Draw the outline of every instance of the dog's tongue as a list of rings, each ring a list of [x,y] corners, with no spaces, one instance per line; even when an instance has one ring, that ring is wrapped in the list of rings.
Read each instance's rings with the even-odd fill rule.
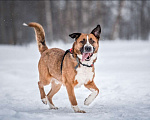
[[[89,55],[90,57],[90,53],[83,53],[82,57],[82,61],[84,61]]]

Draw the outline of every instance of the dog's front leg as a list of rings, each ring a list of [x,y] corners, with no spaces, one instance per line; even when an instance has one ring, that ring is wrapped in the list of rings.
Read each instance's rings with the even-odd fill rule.
[[[90,105],[88,104],[93,103],[91,102],[95,99],[99,92],[99,90],[96,86],[93,80],[92,82],[90,82],[87,84],[85,84],[85,87],[89,89],[92,93],[85,99],[84,104],[85,105]]]
[[[71,84],[67,83],[66,82],[66,86],[69,98],[70,101],[73,109],[75,111],[73,112],[80,113],[85,113],[85,111],[79,109],[79,107],[77,105],[76,96],[75,98],[74,88]]]

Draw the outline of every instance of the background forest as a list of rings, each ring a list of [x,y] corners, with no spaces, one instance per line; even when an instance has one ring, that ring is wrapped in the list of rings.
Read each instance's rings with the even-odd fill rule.
[[[84,1],[66,0],[54,1],[56,0],[50,1],[46,0],[40,1],[12,1],[0,1],[0,44],[27,44],[31,42],[35,39],[34,35],[34,31],[30,28],[25,28],[27,27],[22,26],[23,23],[36,22],[40,23],[44,27],[46,34],[47,42],[57,41],[61,40],[65,42],[69,42],[70,41],[68,36],[70,33],[77,32],[89,33],[97,24],[100,24],[102,28],[101,40],[112,40],[119,39],[124,40],[122,39],[131,40],[131,39],[138,40],[148,40],[150,35],[150,23],[149,25],[150,17],[150,2],[145,0],[139,1],[123,1],[125,0],[119,1]]]
[[[85,120],[150,120],[150,41],[150,0],[81,0],[23,0],[0,0],[0,120],[78,120],[76,119]],[[74,113],[69,100],[66,88],[62,86],[60,91],[54,97],[54,104],[60,109],[56,110],[50,110],[49,107],[41,102],[38,84],[39,79],[38,64],[41,54],[39,53],[37,44],[35,38],[35,34],[33,28],[23,26],[23,23],[28,23],[31,22],[38,22],[44,27],[46,34],[46,41],[48,48],[58,48],[65,50],[72,48],[72,44],[74,41],[69,36],[70,33],[77,32],[90,33],[93,28],[100,24],[102,29],[96,63],[94,64],[95,68],[94,81],[99,89],[100,93],[90,106],[84,106],[84,101],[91,92],[83,86],[81,88],[75,89],[75,93],[79,108],[87,112],[84,114],[80,114]],[[44,87],[46,93],[47,95],[51,88],[51,84]]]

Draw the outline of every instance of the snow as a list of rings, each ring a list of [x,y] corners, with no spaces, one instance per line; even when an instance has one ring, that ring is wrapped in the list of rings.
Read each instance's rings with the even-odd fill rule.
[[[95,65],[96,75],[95,80],[96,84],[100,90],[100,94],[98,96],[93,102],[90,106],[84,106],[84,100],[91,92],[82,86],[83,87],[75,89],[76,96],[78,103],[79,108],[86,111],[86,114],[80,113],[74,113],[71,107],[68,97],[67,92],[63,85],[61,89],[54,97],[54,104],[60,109],[56,110],[49,110],[48,107],[41,102],[38,87],[38,70],[37,68],[40,55],[38,51],[37,45],[35,43],[27,46],[20,46],[0,45],[0,120],[55,120],[77,120],[75,119],[90,120],[92,119],[97,120],[149,120],[150,118],[150,54],[150,41],[116,41],[112,42],[106,41],[101,41],[98,55],[98,59]],[[54,43],[49,47],[57,47],[61,48],[65,50],[71,48],[71,44]],[[46,86],[45,90],[47,94],[50,89],[50,86]]]

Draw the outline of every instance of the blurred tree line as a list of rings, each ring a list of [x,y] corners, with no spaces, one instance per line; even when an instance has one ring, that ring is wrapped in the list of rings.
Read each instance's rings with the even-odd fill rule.
[[[53,1],[55,0],[50,1],[46,0],[40,1],[33,0],[35,1],[0,1],[0,44],[27,44],[35,40],[34,33],[33,29],[22,26],[23,23],[36,22],[40,23],[44,27],[46,34],[46,39],[49,43],[53,41],[63,40],[65,42],[71,41],[68,36],[70,33],[77,32],[89,33],[97,24],[101,24],[102,30],[101,39],[109,40],[122,39],[128,39],[126,40],[137,39],[148,40],[150,35],[150,2],[145,0],[139,1],[123,1],[125,0],[117,1],[89,1],[67,0]]]

